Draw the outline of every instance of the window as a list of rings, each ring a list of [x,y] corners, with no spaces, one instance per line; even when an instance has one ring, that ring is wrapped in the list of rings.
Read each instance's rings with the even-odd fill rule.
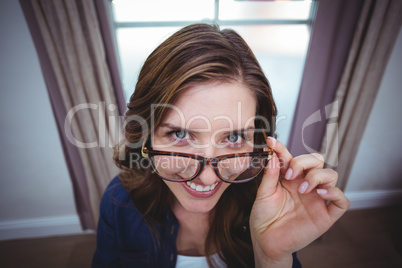
[[[118,51],[125,97],[127,101],[133,92],[140,69],[147,56],[166,38],[179,29],[189,24],[199,22],[213,23],[219,25],[221,29],[231,28],[237,31],[251,47],[270,82],[278,109],[277,127],[278,139],[286,144],[289,135],[301,81],[305,59],[310,37],[310,31],[315,13],[315,1],[245,1],[223,0],[127,0],[113,0],[111,4]]]

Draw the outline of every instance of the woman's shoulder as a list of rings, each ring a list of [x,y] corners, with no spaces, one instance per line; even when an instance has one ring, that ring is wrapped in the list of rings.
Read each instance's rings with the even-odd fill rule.
[[[104,192],[101,202],[100,207],[100,217],[99,219],[100,223],[104,223],[114,229],[119,230],[124,230],[128,225],[133,230],[140,228],[141,230],[145,228],[144,224],[145,224],[142,220],[142,215],[133,202],[131,198],[130,193],[126,190],[122,184],[118,175],[112,179]]]
[[[122,264],[130,263],[131,266],[137,266],[141,261],[148,260],[154,247],[152,234],[148,226],[142,219],[142,215],[136,207],[131,199],[130,193],[124,188],[118,176],[111,180],[104,193],[101,202],[99,220],[97,230],[97,250],[94,258],[94,262],[101,263],[108,263],[114,267],[115,262],[118,258],[122,266],[129,267]]]
[[[125,189],[120,180],[120,175],[116,175],[111,181],[105,190],[103,194],[102,200],[101,203],[101,207],[105,207],[115,206],[125,208],[135,208],[135,206],[131,199],[130,193]]]

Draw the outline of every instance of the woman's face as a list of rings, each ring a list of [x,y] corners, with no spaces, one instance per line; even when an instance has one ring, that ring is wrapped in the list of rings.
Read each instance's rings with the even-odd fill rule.
[[[152,142],[154,150],[185,153],[199,155],[205,157],[215,157],[221,155],[253,151],[254,119],[256,112],[256,99],[252,92],[241,83],[204,83],[190,88],[181,95],[162,121],[161,125],[154,133]],[[164,181],[176,197],[177,203],[189,212],[200,213],[206,213],[212,210],[223,193],[231,185],[219,179],[211,166],[207,165],[197,178],[188,183]],[[167,171],[172,174],[177,172],[173,166]]]

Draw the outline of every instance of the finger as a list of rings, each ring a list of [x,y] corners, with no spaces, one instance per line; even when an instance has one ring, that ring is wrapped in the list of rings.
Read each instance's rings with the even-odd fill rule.
[[[281,167],[280,170],[281,174],[284,176],[293,157],[287,149],[283,144],[272,137],[268,137],[267,142],[268,146],[272,148],[275,152],[277,155],[280,162]]]
[[[277,188],[279,176],[280,165],[278,157],[277,157],[275,153],[272,158],[268,163],[266,168],[265,169],[263,177],[257,193],[257,199],[260,198],[265,198],[269,197],[274,194]]]
[[[293,158],[291,162],[290,162],[287,170],[285,174],[285,179],[289,180],[293,180],[294,179],[304,172],[313,169],[322,169],[324,164],[324,159],[322,155],[315,153],[313,154],[307,154],[298,156]]]
[[[333,187],[332,188],[324,189],[317,189],[317,193],[325,200],[330,201],[329,205],[328,206],[328,213],[331,219],[331,220],[335,221],[339,219],[346,211],[350,206],[350,202],[339,188]]]
[[[320,188],[330,188],[335,187],[336,183],[338,179],[338,173],[335,171],[331,169],[313,169],[315,170],[310,170],[304,178],[303,182],[302,183],[301,182],[298,190],[300,194],[309,193],[318,186]]]

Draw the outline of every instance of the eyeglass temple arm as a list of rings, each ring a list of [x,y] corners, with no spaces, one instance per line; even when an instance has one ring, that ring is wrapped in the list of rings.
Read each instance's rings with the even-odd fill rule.
[[[267,139],[268,138],[266,133],[264,132],[266,131],[262,131],[264,138],[265,142]],[[273,153],[275,151],[270,147],[268,145],[267,143],[268,151],[269,152]],[[271,154],[268,156],[268,160],[272,159],[273,155],[274,154]]]
[[[146,146],[145,148],[145,144],[147,140],[148,139],[144,139],[144,141],[142,145],[141,152],[142,157],[147,158],[149,158],[148,150]]]

